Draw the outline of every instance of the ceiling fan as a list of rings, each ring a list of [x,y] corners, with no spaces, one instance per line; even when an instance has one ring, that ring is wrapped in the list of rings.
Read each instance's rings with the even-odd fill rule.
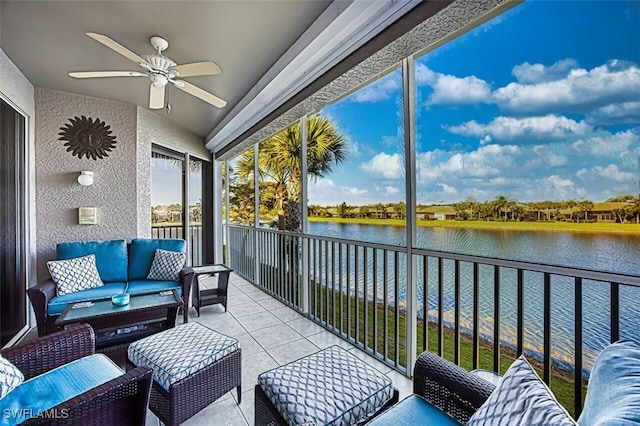
[[[168,48],[168,42],[163,38],[156,36],[150,38],[151,45],[157,50],[157,54],[140,56],[121,45],[107,36],[88,31],[87,35],[97,41],[139,65],[145,71],[92,71],[70,72],[70,77],[79,78],[124,77],[149,77],[151,82],[149,98],[149,109],[156,109],[166,108],[170,112],[170,106],[165,104],[165,88],[169,82],[177,88],[219,108],[226,106],[226,101],[186,81],[178,79],[178,77],[186,77],[222,74],[220,68],[214,63],[210,61],[191,63],[178,65],[172,60],[161,53]]]

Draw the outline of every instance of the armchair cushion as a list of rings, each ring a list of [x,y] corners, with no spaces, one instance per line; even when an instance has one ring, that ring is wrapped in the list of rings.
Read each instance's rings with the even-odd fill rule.
[[[435,406],[431,404],[418,395],[413,394],[398,403],[368,424],[368,426],[411,426],[418,425],[441,426],[457,426],[461,425],[457,421]]]
[[[20,370],[8,360],[0,355],[0,399],[2,399],[24,381],[24,376]]]
[[[581,415],[578,420],[579,425],[617,426],[630,425],[636,425],[640,423],[640,345],[627,339],[612,344],[605,348],[597,357],[590,376],[584,407]]]
[[[154,257],[156,249],[160,249],[177,252],[186,252],[186,241],[181,239],[132,239],[129,249],[128,281],[141,280],[145,280],[149,274]]]
[[[50,274],[57,287],[57,295],[63,295],[89,289],[103,286],[104,284],[100,278],[96,265],[96,261],[94,253],[85,256],[64,260],[49,261],[47,264]]]
[[[95,354],[74,361],[27,380],[6,396],[2,401],[5,412],[16,413],[15,416],[3,419],[10,424],[16,424],[26,420],[23,416],[33,414],[41,413],[94,388],[124,374],[121,369],[103,354]]]
[[[486,401],[471,417],[468,422],[467,426],[494,425],[550,425],[559,426],[576,424],[565,409],[558,402],[550,390],[523,356],[520,356],[509,368],[497,386]]]
[[[108,241],[68,242],[58,243],[56,247],[56,260],[62,260],[75,258],[94,253],[96,261],[96,266],[101,279],[104,283],[113,282],[125,282],[128,280],[127,271],[127,246],[125,240],[112,240]]]
[[[160,249],[156,249],[151,267],[147,279],[152,280],[169,280],[178,281],[180,277],[179,275],[181,270],[184,266],[186,261],[186,253],[171,251]]]

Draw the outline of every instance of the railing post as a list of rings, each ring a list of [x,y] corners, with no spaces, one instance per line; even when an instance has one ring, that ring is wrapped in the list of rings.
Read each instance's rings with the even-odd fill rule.
[[[415,102],[414,57],[410,56],[402,61],[403,81],[404,119],[405,183],[405,195],[406,263],[407,267],[406,280],[406,344],[406,361],[407,375],[411,378],[417,354],[417,260],[413,255],[417,232],[416,225],[416,170],[415,147]]]
[[[260,274],[260,267],[258,259],[258,254],[260,251],[259,242],[257,236],[257,230],[259,227],[259,210],[260,206],[259,175],[259,143],[254,144],[254,220],[253,229],[251,229],[253,236],[253,241],[254,285],[259,286],[261,285]]]
[[[302,237],[300,240],[302,244],[302,268],[301,275],[302,281],[300,286],[301,290],[301,306],[303,313],[309,314],[309,251],[308,240],[305,240],[305,237],[308,233],[308,211],[307,198],[308,184],[307,176],[308,172],[307,165],[307,133],[306,116],[300,117],[300,129],[301,147],[301,197]]]

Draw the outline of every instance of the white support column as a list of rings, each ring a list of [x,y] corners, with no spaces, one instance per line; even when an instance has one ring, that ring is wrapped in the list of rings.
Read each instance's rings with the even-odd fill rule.
[[[222,194],[222,171],[224,163],[213,159],[213,182],[211,182],[213,190],[213,210],[212,214],[213,220],[214,263],[223,263],[223,248],[224,242],[222,210],[223,203]],[[225,197],[228,197],[228,179],[225,179]],[[228,215],[228,207],[226,210]]]
[[[306,116],[300,118],[301,157],[301,198],[302,240],[302,269],[301,273],[302,277],[302,308],[304,313],[309,313],[309,253],[308,246],[305,242],[304,238],[308,232],[308,180],[307,176],[308,172],[307,163],[307,125]]]
[[[413,255],[413,250],[416,240],[416,168],[415,145],[415,97],[414,60],[411,55],[409,58],[404,59],[402,64],[403,74],[404,128],[405,172],[406,196],[406,249],[407,263],[406,286],[407,290],[406,294],[407,326],[406,340],[407,356],[407,375],[411,377],[416,358],[417,344],[417,263]]]

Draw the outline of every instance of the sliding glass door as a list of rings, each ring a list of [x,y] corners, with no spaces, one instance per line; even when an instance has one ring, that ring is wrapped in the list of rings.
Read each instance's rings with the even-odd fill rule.
[[[25,198],[25,159],[24,148],[26,140],[26,117],[0,97],[0,190],[2,202],[0,208],[0,347],[4,347],[27,328],[26,279],[26,264]]]
[[[152,238],[182,238],[187,241],[189,253],[188,263],[192,266],[204,265],[208,246],[204,237],[203,227],[207,228],[203,221],[209,208],[203,188],[210,166],[209,162],[181,153],[175,152],[159,146],[154,146],[152,151],[151,172],[151,206]]]

